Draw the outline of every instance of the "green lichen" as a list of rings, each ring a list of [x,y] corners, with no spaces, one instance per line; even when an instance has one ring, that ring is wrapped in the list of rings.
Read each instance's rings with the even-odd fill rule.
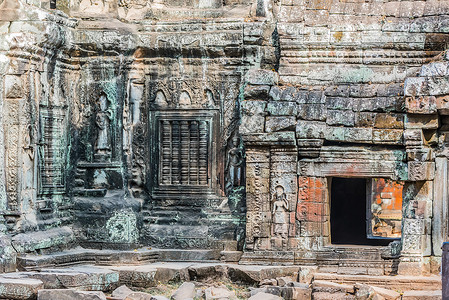
[[[106,228],[108,232],[109,236],[109,241],[117,243],[136,243],[138,239],[139,233],[137,227],[137,222],[136,215],[131,211],[117,211],[106,223]]]

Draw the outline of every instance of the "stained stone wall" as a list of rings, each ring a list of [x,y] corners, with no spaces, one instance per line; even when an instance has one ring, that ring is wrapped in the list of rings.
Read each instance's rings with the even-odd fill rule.
[[[244,251],[240,263],[287,264],[313,264],[328,272],[371,274],[434,272],[441,255],[440,244],[447,239],[447,188],[446,127],[448,64],[447,53],[449,4],[445,1],[259,1],[252,3],[245,1],[37,1],[5,0],[0,4],[0,226],[2,243],[11,244],[17,252],[50,252],[73,246],[128,249],[143,246],[191,249],[213,249],[218,251]],[[357,247],[332,244],[330,210],[334,201],[330,192],[333,177],[364,178],[368,183],[383,182],[399,185],[403,193],[380,189],[366,197],[366,217],[383,230],[397,234],[381,246]],[[15,251],[8,251],[2,258],[3,271],[14,265]],[[387,211],[391,201],[402,203],[402,213]]]

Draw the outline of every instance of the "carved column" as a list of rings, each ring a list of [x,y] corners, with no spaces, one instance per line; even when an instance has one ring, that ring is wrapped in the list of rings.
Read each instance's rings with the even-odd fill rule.
[[[246,246],[247,250],[257,250],[263,248],[265,249],[269,247],[270,225],[270,202],[269,198],[270,164],[270,159],[269,148],[246,148],[246,189],[247,193],[246,200],[247,205]]]

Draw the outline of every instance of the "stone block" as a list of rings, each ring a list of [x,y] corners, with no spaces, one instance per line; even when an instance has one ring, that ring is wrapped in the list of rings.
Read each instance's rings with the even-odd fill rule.
[[[308,121],[303,121],[299,120],[297,121],[296,130],[296,136],[297,138],[306,139],[320,139],[324,138],[324,136],[326,129],[326,125],[324,122]]]
[[[406,105],[406,110],[408,113],[417,114],[435,114],[437,111],[437,106],[436,97],[434,96],[423,96],[417,97],[411,96],[413,97],[406,97],[405,103]]]
[[[436,99],[436,103],[437,109],[439,114],[444,115],[449,115],[449,96],[445,95],[443,96],[437,96]]]
[[[327,116],[326,123],[329,125],[337,125],[350,126],[354,126],[355,120],[354,112],[349,110],[327,110]]]
[[[419,115],[407,114],[405,121],[405,128],[408,129],[437,129],[439,126],[439,118],[437,114],[429,115]]]
[[[116,287],[119,282],[119,272],[118,272],[104,268],[95,267],[93,266],[84,265],[80,266],[76,266],[64,269],[45,269],[40,272],[30,273],[30,277],[41,280],[44,284],[44,287],[53,289],[70,288],[80,289],[92,291],[107,291]]]
[[[154,300],[153,296],[147,293],[141,292],[134,292],[126,296],[127,297],[123,300]]]
[[[191,282],[185,282],[172,294],[171,298],[172,300],[176,300],[193,299],[195,296],[195,284]]]
[[[210,287],[205,290],[205,300],[222,299],[237,300],[237,297],[234,291],[229,290],[226,286],[222,285],[223,286],[215,287]]]
[[[400,129],[404,128],[404,115],[402,114],[386,113],[379,113],[375,115],[374,126],[375,128],[384,129]]]
[[[35,299],[39,289],[44,289],[44,285],[42,281],[36,279],[22,278],[8,278],[0,277],[0,299],[14,299],[12,300],[19,299]],[[53,300],[58,298],[52,298]]]
[[[260,292],[250,297],[248,300],[280,300],[284,299],[282,297],[267,293],[263,292]]]
[[[348,293],[353,294],[354,292],[354,287],[355,286],[346,284],[336,283],[330,281],[318,280],[314,280],[312,286],[314,293],[317,292],[338,293]]]
[[[72,300],[106,300],[106,296],[102,292],[96,291],[81,291],[70,289],[43,289],[38,291],[38,300],[53,300],[57,299]]]
[[[373,129],[373,141],[374,143],[385,144],[402,144],[403,138],[403,130],[397,129]]]
[[[12,244],[16,250],[20,253],[33,252],[39,249],[58,248],[63,248],[69,246],[73,243],[75,239],[73,231],[68,227],[60,227],[62,228],[51,229],[46,231],[42,231],[29,233],[25,233],[19,234],[14,236],[12,240]]]
[[[248,85],[245,87],[244,94],[244,99],[246,100],[248,99],[265,100],[269,97],[268,96],[270,90],[270,86],[266,85],[262,85],[256,86]]]
[[[264,129],[265,116],[265,112],[266,102],[262,101],[244,101],[242,104],[242,124],[240,127],[240,131],[242,134],[255,133],[262,133]]]
[[[13,98],[11,99],[18,98],[22,98],[24,94],[23,84],[20,76],[10,75],[6,75],[5,78],[5,94],[6,98]]]
[[[278,102],[272,101],[267,103],[267,111],[269,115],[274,116],[296,116],[298,112],[298,107],[296,103],[297,102],[292,102],[288,101]]]
[[[299,104],[298,107],[298,114],[297,114],[300,119],[309,120],[323,121],[326,120],[326,109],[324,104]]]
[[[376,117],[376,113],[366,112],[357,112],[355,115],[355,127],[374,127],[374,121]]]
[[[259,85],[277,85],[279,78],[279,74],[273,71],[260,69],[251,69],[253,70],[249,70],[246,76],[246,80],[248,84]]]
[[[354,103],[353,99],[345,97],[327,97],[326,100],[326,106],[328,109],[345,110],[352,109],[353,103]]]
[[[14,272],[16,269],[16,262],[17,254],[11,243],[11,238],[8,236],[0,233],[0,273]]]
[[[433,162],[426,162],[410,161],[412,162],[408,162],[409,180],[414,181],[433,180],[435,171],[435,163]]]
[[[313,299],[316,300],[330,300],[328,299],[337,300],[341,300],[356,299],[354,298],[348,298],[348,295],[345,293],[338,293],[320,292],[314,292],[313,295]]]
[[[414,290],[410,291],[405,291],[402,296],[402,300],[441,300],[442,298],[442,292],[441,290],[437,290],[429,291],[425,290],[419,291]]]
[[[119,298],[121,299],[125,298],[125,297],[133,292],[133,291],[126,286],[127,285],[122,285],[113,291],[111,296],[115,298]]]
[[[296,117],[292,116],[276,116],[270,117],[266,117],[265,126],[265,131],[269,133],[279,131],[294,130],[296,123]]]

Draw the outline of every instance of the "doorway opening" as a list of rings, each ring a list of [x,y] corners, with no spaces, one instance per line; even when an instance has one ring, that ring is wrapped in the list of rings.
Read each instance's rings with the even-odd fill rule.
[[[360,245],[379,246],[387,246],[393,239],[373,239],[368,238],[367,221],[370,217],[367,212],[367,185],[368,181],[364,178],[343,178],[333,177],[331,183],[330,221],[331,231],[331,244],[338,244]]]

